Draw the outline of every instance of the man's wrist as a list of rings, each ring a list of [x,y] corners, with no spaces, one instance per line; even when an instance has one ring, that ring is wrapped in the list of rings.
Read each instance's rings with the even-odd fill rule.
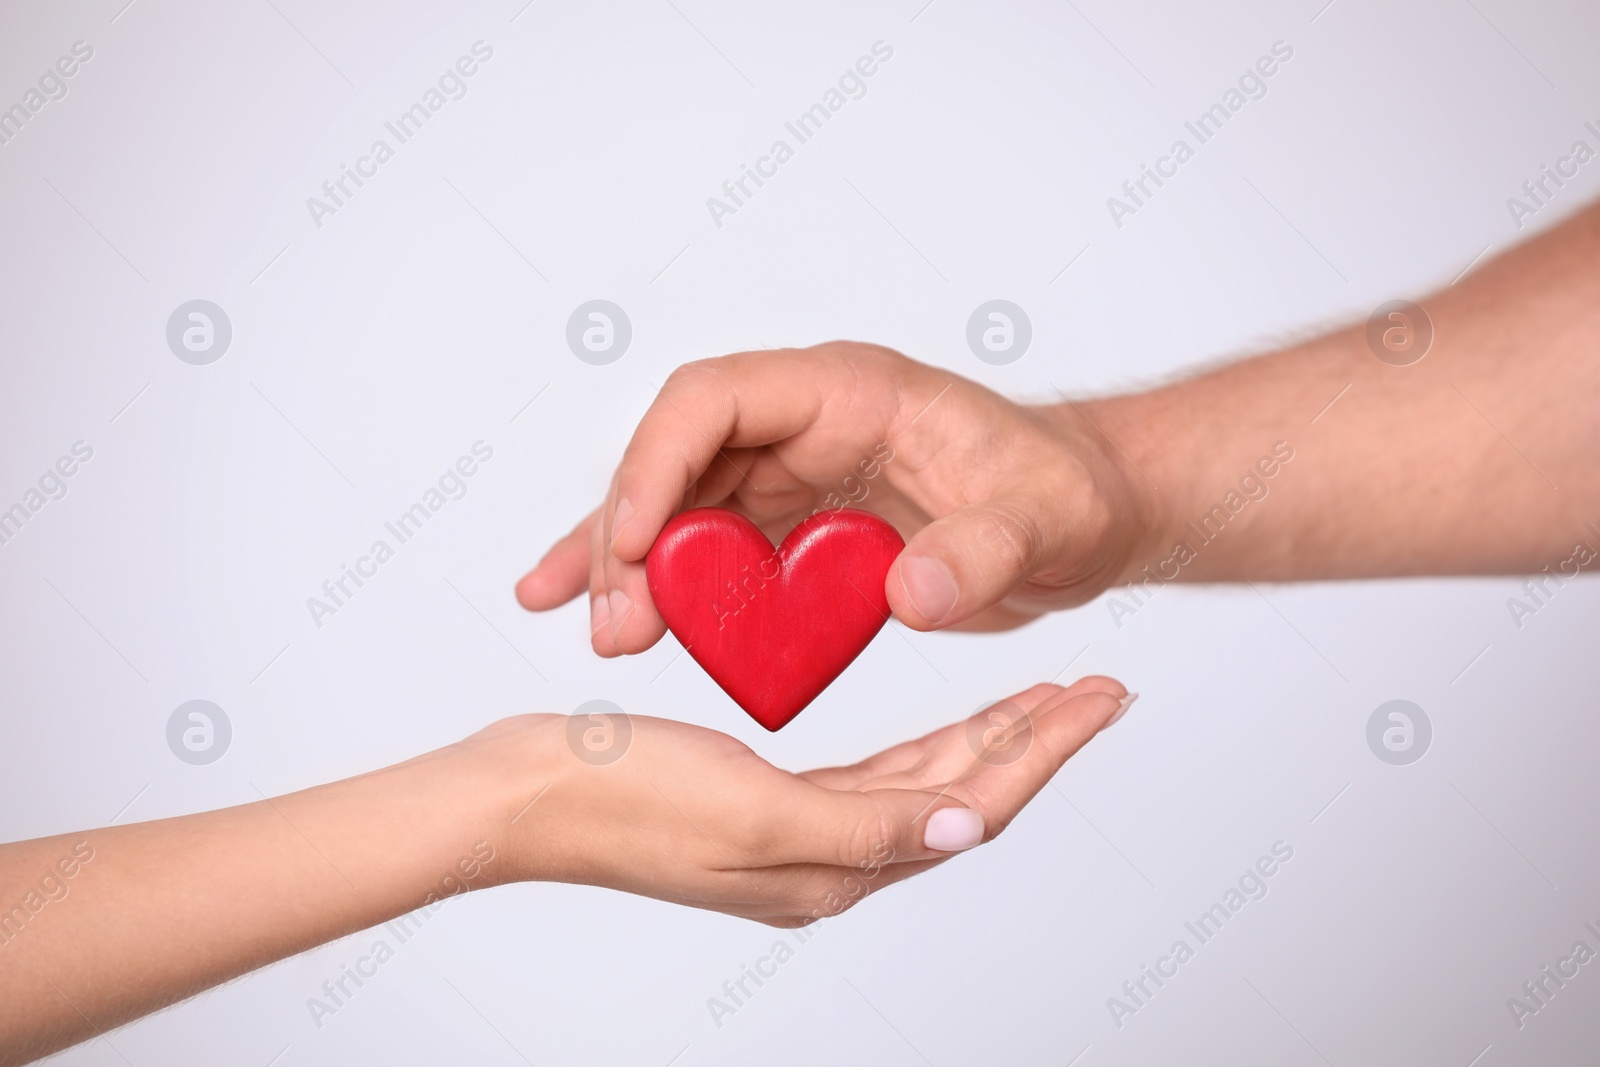
[[[1149,412],[1148,394],[1132,394],[1089,400],[1066,400],[1048,407],[1049,417],[1063,432],[1069,449],[1087,449],[1099,454],[1102,469],[1114,471],[1115,486],[1106,488],[1106,495],[1118,512],[1121,564],[1109,580],[1113,586],[1133,579],[1165,544],[1172,526],[1174,509],[1170,494],[1155,473],[1168,465],[1159,450],[1166,444],[1153,431],[1158,427],[1170,433],[1158,415]]]

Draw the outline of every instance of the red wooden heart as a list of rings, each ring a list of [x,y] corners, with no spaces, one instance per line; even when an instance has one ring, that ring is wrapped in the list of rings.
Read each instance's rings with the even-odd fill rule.
[[[845,508],[819,513],[800,523],[776,550],[748,518],[721,508],[700,508],[682,512],[665,526],[646,558],[646,575],[651,596],[665,623],[689,653],[733,700],[770,732],[780,729],[822,692],[872,640],[890,615],[884,588],[886,572],[905,545],[893,527],[872,514]]]

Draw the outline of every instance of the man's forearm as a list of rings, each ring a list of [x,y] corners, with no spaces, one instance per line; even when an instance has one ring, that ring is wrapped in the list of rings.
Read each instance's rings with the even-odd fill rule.
[[[1468,279],[1421,302],[1435,330],[1432,347],[1420,361],[1401,367],[1380,360],[1369,345],[1365,323],[1290,349],[1245,361],[1157,390],[1075,405],[1113,443],[1146,503],[1149,535],[1122,577],[1137,582],[1148,565],[1165,580],[1277,580],[1532,571],[1567,558],[1580,540],[1600,550],[1600,456],[1600,209],[1590,209],[1555,231],[1491,261]]]
[[[462,782],[483,782],[464,773],[469,755],[452,747],[389,769],[278,798],[191,816],[0,845],[0,971],[0,1064],[20,1063],[96,1034],[257,967],[495,879],[493,844],[482,839],[500,820],[493,789],[461,788]]]

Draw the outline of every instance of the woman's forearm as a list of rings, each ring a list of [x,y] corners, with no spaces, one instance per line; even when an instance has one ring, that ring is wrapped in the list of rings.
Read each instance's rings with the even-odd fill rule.
[[[1148,566],[1165,580],[1273,580],[1532,571],[1567,558],[1580,540],[1600,551],[1600,533],[1587,524],[1600,519],[1600,224],[1600,209],[1588,210],[1556,230],[1500,256],[1458,284],[1421,301],[1435,336],[1424,358],[1405,366],[1403,352],[1384,362],[1374,352],[1365,323],[1281,352],[1244,361],[1164,388],[1077,405],[1119,449],[1147,503],[1149,537],[1122,579],[1139,582]]]
[[[495,782],[469,765],[475,756],[454,746],[394,767],[290,795],[202,814],[0,845],[0,1011],[0,1064],[21,1063],[91,1036],[278,959],[495,879],[494,825],[510,817]]]
[[[780,771],[729,736],[681,722],[615,713],[522,715],[500,720],[456,744],[394,767],[294,794],[205,814],[0,845],[0,942],[0,1066],[27,1062],[273,961],[467,891],[512,881],[545,880],[602,886],[790,928],[833,916],[886,885],[908,877],[997,834],[1073,754],[1132,701],[1122,684],[1093,676],[1068,687],[1034,686],[1008,699],[1037,740],[1019,759],[973,760],[974,721],[956,723],[857,763],[800,776]]]

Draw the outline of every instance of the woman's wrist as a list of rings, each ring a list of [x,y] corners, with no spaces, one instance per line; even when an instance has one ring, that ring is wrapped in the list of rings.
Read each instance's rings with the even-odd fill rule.
[[[484,756],[455,744],[373,772],[268,801],[280,816],[298,828],[340,877],[358,890],[350,895],[357,929],[462,892],[509,880],[496,839],[496,824],[509,800],[509,785],[492,773]]]
[[[558,840],[542,839],[539,830],[549,824],[539,806],[570,770],[571,754],[565,751],[567,716],[550,714],[531,714],[502,719],[436,754],[447,758],[447,774],[455,783],[450,801],[462,840],[469,836],[473,845],[485,843],[495,856],[465,888],[472,889],[529,880],[581,880],[581,872],[575,869],[578,858]]]

